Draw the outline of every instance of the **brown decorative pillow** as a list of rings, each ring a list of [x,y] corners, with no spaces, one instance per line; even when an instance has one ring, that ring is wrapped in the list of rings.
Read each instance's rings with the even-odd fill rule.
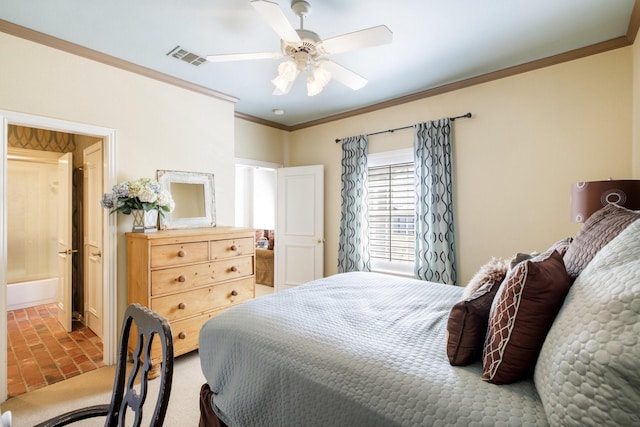
[[[640,217],[640,213],[632,211],[614,204],[608,204],[588,218],[583,227],[577,234],[564,255],[564,262],[571,281],[575,280],[582,271],[599,251],[603,247],[607,244],[629,225]]]
[[[450,364],[454,366],[464,366],[481,359],[487,329],[489,314],[493,300],[500,286],[500,282],[488,281],[470,297],[455,304],[450,311],[447,327],[447,340],[446,351]]]
[[[483,354],[483,374],[482,379],[497,384],[511,383],[529,376],[532,372],[545,338],[559,310],[570,287],[569,279],[561,255],[554,249],[521,263],[509,272],[497,293],[490,311],[488,329]]]
[[[468,283],[463,292],[463,299],[469,298],[473,294],[486,283],[501,283],[505,277],[509,266],[509,261],[494,257],[486,264],[481,267],[480,268]]]

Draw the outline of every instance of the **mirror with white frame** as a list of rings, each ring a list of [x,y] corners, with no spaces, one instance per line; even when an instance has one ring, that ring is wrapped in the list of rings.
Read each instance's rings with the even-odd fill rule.
[[[161,228],[168,229],[207,227],[216,226],[215,206],[214,175],[209,173],[189,172],[165,170],[157,170],[157,178],[160,186],[171,194],[175,203],[174,211],[165,214],[161,221]]]

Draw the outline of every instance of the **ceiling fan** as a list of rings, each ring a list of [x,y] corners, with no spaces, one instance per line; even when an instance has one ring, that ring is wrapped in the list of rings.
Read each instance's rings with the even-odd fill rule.
[[[307,92],[310,97],[318,94],[332,78],[355,90],[362,88],[368,82],[365,78],[327,58],[324,56],[390,43],[392,39],[392,32],[384,25],[377,26],[323,40],[315,32],[304,29],[304,19],[311,13],[311,6],[307,1],[299,0],[292,1],[291,8],[300,19],[300,29],[295,30],[277,3],[265,0],[252,0],[251,4],[262,16],[281,39],[281,52],[273,52],[218,54],[206,56],[209,62],[219,62],[264,59],[278,59],[286,56],[287,60],[278,65],[278,76],[271,81],[275,87],[273,95],[282,95],[289,92],[299,73],[307,71]]]

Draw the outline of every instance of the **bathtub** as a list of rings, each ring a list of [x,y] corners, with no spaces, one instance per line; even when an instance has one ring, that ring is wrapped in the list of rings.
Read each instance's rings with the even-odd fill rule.
[[[7,285],[7,311],[56,302],[58,289],[58,278],[50,278],[27,282],[12,283]]]

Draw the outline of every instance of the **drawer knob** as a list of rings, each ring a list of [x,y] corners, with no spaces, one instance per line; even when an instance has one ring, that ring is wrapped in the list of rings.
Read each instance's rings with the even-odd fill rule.
[[[238,248],[236,244],[232,244],[230,248],[232,252],[233,251],[236,251]]]
[[[180,275],[178,278],[178,282],[186,282],[186,276],[184,275]]]
[[[230,269],[230,271],[235,272],[239,271],[238,270],[238,267],[234,265],[235,266],[231,266]]]
[[[231,292],[231,296],[237,296],[238,294],[239,293],[235,290],[232,290]]]
[[[184,339],[186,338],[186,334],[185,332],[181,332],[178,334],[178,338],[180,339]]]
[[[178,253],[178,257],[185,257],[186,255],[186,251],[184,250],[180,250]]]
[[[182,310],[184,310],[186,308],[186,304],[182,302],[178,304],[178,308]]]

